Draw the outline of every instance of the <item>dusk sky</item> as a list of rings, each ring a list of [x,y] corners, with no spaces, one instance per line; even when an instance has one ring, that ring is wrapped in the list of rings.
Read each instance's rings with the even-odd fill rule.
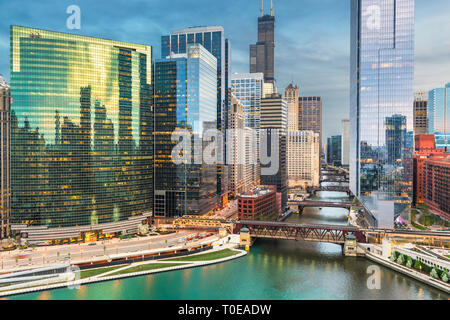
[[[232,42],[232,72],[248,72],[249,44],[256,42],[260,0],[80,0],[33,0],[2,1],[0,5],[0,72],[9,82],[9,28],[11,24],[152,45],[155,58],[160,58],[160,35],[170,34],[170,30],[194,26],[220,25],[224,27],[226,35]],[[276,64],[275,75],[279,92],[283,92],[290,81],[300,86],[300,95],[316,95],[324,97],[323,116],[324,137],[341,133],[341,120],[349,116],[349,66],[350,0],[274,0],[276,23]],[[443,87],[450,79],[450,0],[416,0],[416,55],[415,90],[427,90],[437,87]],[[68,30],[66,26],[66,8],[74,3],[81,8],[81,30]],[[265,0],[265,12],[269,12],[270,0]]]

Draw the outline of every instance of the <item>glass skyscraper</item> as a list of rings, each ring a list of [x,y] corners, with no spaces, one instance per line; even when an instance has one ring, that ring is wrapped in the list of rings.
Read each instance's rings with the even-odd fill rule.
[[[201,158],[201,151],[194,148],[195,143],[204,147],[209,143],[202,138],[206,129],[216,129],[217,115],[216,111],[217,99],[216,91],[217,75],[217,62],[215,57],[211,54],[200,44],[187,44],[186,54],[172,54],[166,59],[160,59],[155,62],[154,100],[155,106],[155,129],[154,133],[155,145],[155,216],[171,217],[182,216],[186,214],[203,215],[207,213],[217,205],[217,176],[216,165],[209,164]],[[179,164],[175,163],[172,157],[172,152],[179,141],[172,141],[172,133],[177,130],[187,130],[191,135],[192,147],[189,160]]]
[[[395,220],[400,214],[407,218],[412,194],[412,175],[413,133],[413,112],[414,46],[414,0],[351,0],[351,101],[350,116],[351,126],[350,161],[350,189],[377,219],[379,227],[393,228]]]
[[[427,114],[428,124],[428,133],[436,135],[436,142],[438,148],[446,148],[448,149],[450,141],[450,83],[447,83],[445,88],[437,88],[429,91],[428,96]]]
[[[192,27],[183,29],[173,30],[170,35],[161,36],[161,58],[164,59],[172,53],[177,54],[181,54],[185,53],[189,44],[195,43],[200,44],[216,58],[217,62],[217,129],[223,131],[222,128],[226,127],[230,94],[229,96],[231,64],[231,42],[225,36],[223,27],[219,26],[208,26],[204,27]],[[222,194],[226,193],[226,178],[222,184],[223,177],[224,178],[222,165],[218,165],[218,193]],[[223,154],[223,159],[226,159],[226,154]],[[223,148],[224,153],[227,150]]]
[[[31,242],[88,240],[111,236],[117,233],[132,233],[151,216],[153,191],[152,166],[153,147],[152,136],[153,131],[151,73],[152,49],[148,46],[16,26],[12,26],[10,31],[11,51],[11,182],[12,193],[11,206],[12,229]]]

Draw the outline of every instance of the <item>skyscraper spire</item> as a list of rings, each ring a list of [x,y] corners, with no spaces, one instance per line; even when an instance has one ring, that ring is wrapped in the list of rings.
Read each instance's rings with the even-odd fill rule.
[[[273,1],[274,0],[271,0],[271,6],[270,15],[273,16],[274,16]]]
[[[263,15],[263,0],[261,0],[261,5],[260,14],[262,18]]]

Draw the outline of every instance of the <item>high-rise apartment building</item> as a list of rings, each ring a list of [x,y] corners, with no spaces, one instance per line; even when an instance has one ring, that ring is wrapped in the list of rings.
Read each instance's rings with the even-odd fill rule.
[[[281,201],[282,213],[287,206],[287,170],[286,166],[287,158],[286,150],[287,144],[287,103],[280,94],[273,94],[265,97],[261,102],[261,117],[260,124],[261,134],[265,134],[267,138],[267,146],[260,145],[263,150],[270,150],[271,155],[273,156],[272,152],[277,150],[278,152],[278,169],[276,174],[264,175],[263,168],[268,167],[266,164],[261,164],[261,181],[263,185],[270,185],[277,186],[277,192],[281,194]],[[272,145],[272,135],[278,134],[278,150]],[[273,162],[269,165],[272,166]]]
[[[420,135],[427,134],[428,132],[427,106],[428,102],[428,93],[424,92],[415,92],[414,97],[414,135]]]
[[[10,233],[10,197],[11,193],[10,186],[10,100],[11,102],[10,93],[10,89],[9,85],[4,78],[0,74],[0,139],[1,143],[0,148],[0,220],[0,239],[9,237]]]
[[[191,27],[172,31],[170,35],[161,36],[161,58],[163,59],[171,54],[182,54],[187,52],[188,45],[193,43],[200,44],[216,58],[217,62],[217,129],[225,133],[224,129],[227,123],[227,118],[228,113],[230,80],[231,64],[231,42],[225,36],[223,27],[219,26],[208,26],[204,27]],[[218,164],[217,167],[218,174],[217,178],[218,182],[217,184],[218,188],[217,193],[226,197],[226,191],[227,183],[224,165]],[[224,138],[224,144],[219,156],[221,163],[226,156],[224,146],[226,142]]]
[[[257,184],[260,180],[259,153],[259,136],[261,112],[261,101],[263,97],[264,77],[263,73],[252,73],[248,74],[232,74],[231,79],[231,93],[244,105],[245,125],[246,127],[254,130],[256,142],[253,143],[254,153],[257,158],[257,164],[253,166],[253,170],[252,177],[253,183]]]
[[[412,193],[413,118],[414,42],[414,0],[351,0],[351,57],[350,86],[351,90],[350,127],[350,189],[377,220],[379,227],[393,228],[394,222],[399,215],[409,219],[409,210]]]
[[[425,203],[430,209],[432,211],[450,220],[450,154],[446,157],[440,157],[438,158],[432,157],[424,161],[424,197]]]
[[[299,186],[305,188],[312,186],[313,187],[319,186],[320,178],[320,147],[319,134],[309,131],[289,131],[287,137],[287,167],[288,185],[291,187],[295,187]]]
[[[151,66],[153,48],[149,46],[15,26],[11,26],[11,157],[11,229],[29,243],[88,241],[120,234],[137,232],[139,224],[147,223],[152,213],[153,175],[153,124]]]
[[[210,142],[204,136],[207,129],[216,129],[217,113],[217,62],[215,57],[199,43],[187,45],[186,54],[173,54],[164,59],[155,60],[154,69],[154,141],[155,155],[154,186],[155,190],[154,209],[155,216],[174,217],[187,214],[202,215],[207,213],[218,205],[217,190],[217,167],[204,159],[202,150]],[[176,146],[179,142],[171,139],[175,131],[183,133],[179,130],[183,130],[191,136],[182,136],[187,141],[183,156],[186,158],[178,159],[179,154],[174,152]]]
[[[341,149],[342,153],[342,166],[347,167],[349,166],[349,162],[350,150],[349,152],[350,144],[350,120],[346,119],[342,120],[342,145]]]
[[[228,112],[228,130],[227,128],[228,141],[227,148],[230,148],[227,152],[228,157],[227,161],[229,170],[229,185],[230,195],[234,197],[250,189],[254,183],[252,179],[252,175],[254,163],[251,160],[253,159],[251,139],[251,129],[245,127],[245,120],[244,107],[240,101],[233,96],[231,98],[231,105]]]
[[[312,131],[319,134],[321,146],[322,146],[322,101],[321,97],[315,96],[311,96],[307,97],[299,97],[298,125],[298,130],[303,131]]]
[[[288,131],[297,131],[298,129],[299,107],[299,90],[297,85],[289,84],[284,93],[284,100],[286,100],[288,105]]]
[[[261,15],[258,19],[258,39],[256,44],[250,44],[250,73],[264,73],[264,82],[275,84],[274,62],[275,40],[275,20],[272,0],[271,1],[271,6],[270,15],[264,15],[263,6],[263,1],[261,1]]]
[[[435,134],[436,138],[437,148],[444,148],[448,150],[450,142],[450,83],[447,83],[444,88],[436,88],[428,92],[428,98],[427,115],[428,123],[428,134]]]

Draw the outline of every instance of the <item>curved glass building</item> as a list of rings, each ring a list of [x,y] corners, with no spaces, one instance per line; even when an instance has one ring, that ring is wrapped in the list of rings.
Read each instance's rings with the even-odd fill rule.
[[[148,222],[152,206],[152,132],[151,47],[148,46],[16,26],[11,26],[10,34],[11,50],[11,180],[12,187],[11,212],[12,230],[33,242],[79,241],[112,236],[117,233],[134,233],[140,224]]]

